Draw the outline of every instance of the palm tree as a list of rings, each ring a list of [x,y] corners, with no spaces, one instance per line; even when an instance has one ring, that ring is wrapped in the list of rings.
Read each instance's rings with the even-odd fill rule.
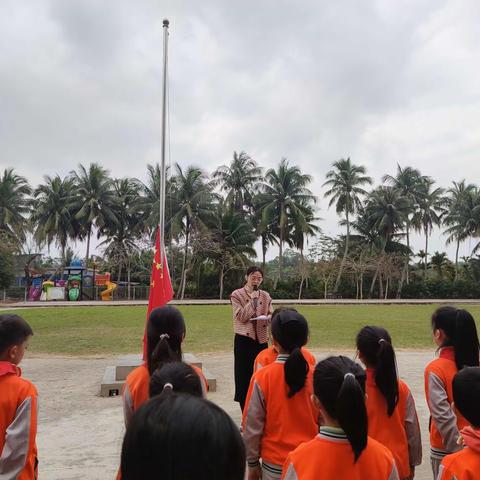
[[[448,266],[450,263],[447,255],[445,252],[439,253],[441,252],[435,251],[431,258],[431,264],[432,268],[436,271],[439,278],[443,280],[443,274],[444,268]]]
[[[423,274],[424,281],[426,278],[427,267],[428,261],[428,240],[434,226],[440,226],[442,221],[442,217],[445,212],[445,206],[444,189],[440,188],[440,187],[433,189],[434,181],[428,178],[422,180],[419,192],[418,202],[418,210],[414,215],[414,222],[418,225],[417,229],[422,230],[425,235],[425,258]]]
[[[0,232],[10,237],[15,244],[19,247],[25,240],[25,235],[27,228],[27,222],[26,215],[30,212],[28,196],[32,192],[27,179],[15,173],[13,168],[6,168],[0,179]]]
[[[213,222],[212,201],[214,197],[211,191],[211,184],[208,183],[206,175],[198,168],[190,166],[185,171],[176,163],[176,175],[171,179],[173,186],[173,190],[172,195],[176,210],[172,217],[172,230],[181,232],[185,240],[184,250],[179,291],[179,297],[183,300],[185,292],[187,274],[188,272],[186,267],[188,254],[192,232],[207,228],[207,224]]]
[[[398,190],[400,194],[408,200],[409,204],[409,211],[405,218],[405,229],[407,245],[408,250],[405,259],[404,271],[401,278],[399,288],[399,296],[401,292],[404,276],[408,285],[409,283],[410,242],[410,231],[412,219],[418,206],[420,193],[422,184],[427,178],[421,174],[419,170],[411,167],[402,168],[398,163],[396,176],[386,175],[383,178],[383,182],[392,185],[394,189]]]
[[[275,287],[277,281],[282,279],[283,244],[288,240],[288,230],[289,220],[295,216],[307,216],[309,211],[308,208],[312,205],[316,203],[316,198],[307,187],[312,182],[312,177],[302,173],[299,167],[295,166],[290,167],[288,161],[284,158],[280,163],[277,170],[273,169],[269,169],[266,173],[266,181],[263,185],[263,189],[265,194],[265,202],[262,209],[262,218],[264,223],[273,222],[278,225],[279,251],[279,265],[278,274],[275,280]]]
[[[83,165],[79,164],[79,172],[72,171],[71,174],[76,190],[76,194],[72,201],[72,207],[76,210],[75,219],[79,221],[83,227],[80,236],[82,238],[87,237],[87,242],[85,260],[85,268],[88,264],[90,245],[90,241],[93,227],[97,227],[98,237],[100,237],[107,226],[119,222],[114,211],[116,201],[116,197],[112,187],[112,183],[107,170],[95,163],[91,163],[87,170]]]
[[[385,251],[386,246],[392,236],[404,223],[409,210],[409,203],[407,199],[401,195],[398,191],[391,187],[382,186],[371,192],[368,199],[365,211],[370,223],[378,232],[382,240],[379,259],[379,263],[375,272],[370,289],[370,296],[372,295],[374,287],[379,271],[382,255]]]
[[[38,186],[34,192],[34,199],[32,202],[32,213],[31,220],[35,226],[34,237],[39,245],[46,244],[48,248],[54,242],[61,250],[61,263],[64,264],[65,260],[65,252],[69,238],[75,238],[76,234],[76,226],[73,218],[75,213],[72,208],[72,201],[74,188],[74,184],[71,178],[62,179],[59,175],[54,176],[56,177],[44,176],[44,183]]]
[[[213,174],[214,184],[220,186],[221,190],[227,192],[226,201],[235,211],[241,213],[253,209],[253,199],[254,195],[258,189],[258,184],[261,177],[262,169],[257,166],[256,162],[252,159],[244,152],[238,154],[234,151],[232,160],[229,166],[220,166]]]
[[[360,209],[362,204],[361,199],[367,193],[361,186],[372,184],[372,179],[366,175],[366,171],[365,167],[352,164],[350,158],[338,160],[332,164],[333,169],[326,174],[327,181],[323,185],[331,188],[323,195],[330,198],[329,207],[335,204],[337,214],[344,214],[346,222],[346,235],[345,248],[342,260],[337,276],[334,289],[335,294],[338,290],[345,262],[348,254],[350,235],[350,215],[354,214]]]

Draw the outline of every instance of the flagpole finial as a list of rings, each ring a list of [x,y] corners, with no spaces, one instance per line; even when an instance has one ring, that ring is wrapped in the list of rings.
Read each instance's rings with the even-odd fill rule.
[[[169,21],[168,19],[164,19],[163,22],[163,26],[168,28],[169,26]]]

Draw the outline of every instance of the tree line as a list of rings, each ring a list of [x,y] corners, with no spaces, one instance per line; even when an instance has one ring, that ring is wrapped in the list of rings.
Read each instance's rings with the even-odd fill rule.
[[[179,299],[189,295],[224,297],[227,291],[237,285],[245,268],[256,260],[255,241],[261,244],[261,258],[259,262],[268,273],[268,286],[276,296],[351,297],[362,298],[376,296],[384,298],[415,294],[429,296],[429,289],[442,287],[444,296],[459,288],[467,291],[477,279],[478,260],[475,256],[459,259],[458,253],[461,243],[480,234],[480,188],[463,180],[454,183],[447,189],[437,186],[434,180],[412,167],[398,167],[395,175],[384,175],[381,185],[375,187],[364,166],[354,164],[349,158],[335,161],[326,175],[324,186],[329,208],[335,208],[345,232],[335,237],[328,237],[322,233],[317,215],[319,199],[311,190],[312,177],[283,158],[275,168],[265,170],[244,152],[234,153],[232,160],[209,174],[197,167],[174,165],[168,173],[166,181],[166,246],[175,290]],[[8,271],[8,255],[24,252],[27,239],[31,239],[39,250],[56,246],[60,252],[60,259],[45,259],[46,265],[61,268],[71,260],[75,241],[86,241],[84,264],[91,266],[94,260],[101,269],[110,269],[117,277],[148,284],[151,262],[151,241],[159,220],[159,165],[148,165],[146,183],[134,178],[112,178],[109,171],[93,162],[89,166],[80,165],[63,178],[59,176],[45,176],[42,183],[35,188],[12,168],[7,168],[0,177],[0,263]],[[456,261],[451,263],[444,252],[429,252],[429,241],[434,227],[442,227],[447,244],[456,244]],[[410,242],[412,231],[423,234],[426,246],[419,252],[413,252]],[[93,234],[100,240],[99,255],[91,256],[90,245]],[[269,248],[279,249],[275,261],[265,262]],[[474,255],[480,247],[478,243],[473,250]]]

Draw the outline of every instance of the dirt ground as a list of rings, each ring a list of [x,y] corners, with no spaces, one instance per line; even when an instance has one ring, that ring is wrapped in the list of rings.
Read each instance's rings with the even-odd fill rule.
[[[50,480],[113,479],[116,473],[124,430],[121,397],[103,398],[98,396],[100,384],[106,366],[115,364],[115,358],[87,358],[35,357],[25,359],[22,365],[24,376],[32,380],[38,388],[40,400],[39,422],[37,439],[40,463],[39,470],[40,478]],[[428,413],[423,392],[423,368],[433,357],[433,352],[401,351],[397,353],[400,373],[412,389],[416,402],[422,429],[424,449],[424,460],[415,478],[425,480],[432,478],[429,462],[428,437]],[[198,354],[205,366],[217,379],[217,392],[209,393],[209,398],[227,411],[236,422],[240,422],[240,408],[233,401],[233,353]],[[315,351],[317,358],[321,359],[331,352]],[[341,352],[351,356],[354,352]]]

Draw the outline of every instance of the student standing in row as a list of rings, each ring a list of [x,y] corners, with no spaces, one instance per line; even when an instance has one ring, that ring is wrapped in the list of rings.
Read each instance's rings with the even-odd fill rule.
[[[390,450],[372,438],[368,437],[368,420],[365,402],[365,388],[366,374],[360,366],[346,357],[330,357],[318,363],[314,373],[314,392],[313,401],[320,410],[323,420],[320,432],[315,438],[301,445],[288,455],[283,468],[283,480],[330,480],[334,479],[345,480],[398,480],[398,474],[393,456]]]
[[[18,315],[0,315],[0,457],[0,479],[33,480],[37,478],[37,467],[38,463],[36,442],[37,420],[37,390],[31,382],[21,377],[21,371],[18,365],[22,360],[28,345],[28,338],[34,334],[29,324]]]
[[[456,452],[462,448],[457,442],[460,430],[468,426],[468,422],[453,405],[452,381],[457,372],[466,366],[479,366],[479,342],[475,322],[470,313],[463,309],[447,306],[436,310],[432,317],[433,338],[439,349],[439,357],[428,364],[425,370],[425,387],[426,397],[431,416],[430,430],[431,459],[433,474],[436,479],[439,466],[445,455]]]
[[[357,335],[356,343],[360,360],[365,364],[367,376],[366,383],[366,401],[368,417],[368,435],[388,447],[394,456],[400,479],[408,480],[414,477],[415,467],[422,463],[422,449],[420,427],[413,397],[407,384],[398,378],[395,354],[389,333],[382,327],[366,326]]]
[[[243,416],[243,431],[247,454],[249,480],[264,479],[280,479],[283,463],[289,452],[301,443],[313,438],[318,431],[318,412],[310,401],[310,397],[313,392],[312,385],[312,370],[301,352],[301,348],[306,344],[308,337],[308,323],[302,315],[292,310],[282,310],[273,317],[271,329],[274,345],[279,354],[275,362],[257,371],[252,377]]]

